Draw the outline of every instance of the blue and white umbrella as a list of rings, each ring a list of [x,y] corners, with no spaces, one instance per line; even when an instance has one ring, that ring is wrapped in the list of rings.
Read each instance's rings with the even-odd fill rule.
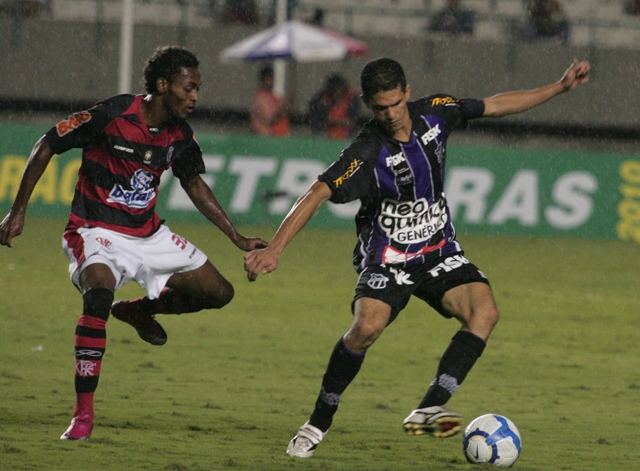
[[[312,62],[340,60],[348,56],[361,56],[367,54],[368,48],[365,43],[327,29],[321,28],[296,20],[292,20],[277,25],[243,40],[223,50],[220,57],[223,61],[237,60],[252,61],[261,61],[281,59],[292,59],[298,62]]]

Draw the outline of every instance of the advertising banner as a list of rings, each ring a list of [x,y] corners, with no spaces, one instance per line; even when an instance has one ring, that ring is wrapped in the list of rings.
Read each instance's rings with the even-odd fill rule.
[[[445,190],[456,229],[461,233],[561,236],[618,239],[640,243],[640,157],[583,152],[502,147],[461,146],[449,144]],[[228,134],[198,134],[198,140],[203,150],[207,172],[203,177],[236,225],[278,225],[296,200],[328,165],[335,160],[346,143],[314,138],[263,138],[250,135]],[[35,190],[29,206],[29,215],[67,216],[73,195],[81,155],[78,149],[54,158]],[[9,209],[33,144],[48,128],[38,126],[0,125],[0,209],[4,215]],[[156,211],[168,221],[207,222],[193,206],[170,171],[164,174]],[[354,202],[346,205],[326,204],[310,222],[310,227],[332,228],[351,228],[360,203]]]

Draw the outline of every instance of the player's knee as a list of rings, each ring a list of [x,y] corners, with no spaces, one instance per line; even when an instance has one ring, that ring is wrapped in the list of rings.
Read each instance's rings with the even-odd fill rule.
[[[215,288],[215,291],[209,294],[205,298],[205,304],[207,309],[219,309],[225,306],[231,302],[235,294],[233,286],[230,283],[226,282]]]
[[[370,320],[362,320],[354,324],[344,338],[345,344],[350,350],[360,353],[365,351],[377,340],[384,330],[385,326],[377,322]]]
[[[493,307],[486,309],[486,310],[483,315],[485,322],[493,328],[498,322],[500,319],[500,313],[498,309],[494,306]]]
[[[83,313],[86,315],[96,317],[104,320],[108,320],[111,308],[114,298],[114,293],[106,288],[95,288],[87,291],[83,296]]]

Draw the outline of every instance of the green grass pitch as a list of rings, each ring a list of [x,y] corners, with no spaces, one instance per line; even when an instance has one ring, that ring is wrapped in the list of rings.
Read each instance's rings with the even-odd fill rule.
[[[284,253],[279,270],[249,284],[242,268],[242,253],[210,225],[169,225],[201,248],[236,287],[236,298],[223,310],[159,318],[170,338],[164,347],[153,347],[140,341],[132,327],[111,319],[108,325],[108,345],[96,399],[96,425],[91,440],[79,443],[58,440],[70,422],[73,406],[73,341],[75,325],[81,310],[81,298],[68,280],[67,263],[59,244],[65,220],[28,218],[24,234],[15,240],[15,249],[0,248],[0,470],[152,470],[175,471],[228,470],[474,470],[464,459],[459,436],[444,440],[404,436],[401,421],[417,405],[434,373],[438,359],[459,325],[440,317],[427,306],[414,300],[370,350],[361,372],[344,395],[332,429],[311,460],[286,457],[285,446],[299,426],[309,417],[332,346],[352,322],[349,307],[356,278],[350,262],[355,233],[303,230]],[[468,420],[488,412],[501,413],[514,421],[522,433],[523,453],[513,469],[521,471],[640,470],[639,432],[640,422],[640,328],[640,247],[613,241],[461,236],[466,255],[490,277],[502,317],[484,354],[449,405]],[[140,295],[141,289],[132,283],[116,294],[116,300]],[[270,238],[274,228],[243,229],[243,233]]]

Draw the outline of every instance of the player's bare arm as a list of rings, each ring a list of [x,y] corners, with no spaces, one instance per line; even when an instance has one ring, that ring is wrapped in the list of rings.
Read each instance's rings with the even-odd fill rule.
[[[268,246],[267,242],[259,238],[247,238],[238,233],[233,224],[209,187],[200,176],[198,176],[186,181],[181,181],[181,185],[198,210],[210,221],[215,225],[240,249],[245,251],[249,251]]]
[[[572,64],[565,72],[560,80],[551,84],[535,89],[501,93],[484,99],[485,107],[484,117],[499,117],[519,113],[539,105],[549,100],[562,93],[574,90],[578,85],[586,84],[589,80],[590,65],[588,61],[579,61],[575,60]]]
[[[259,274],[267,274],[277,269],[280,256],[284,249],[296,235],[307,223],[318,210],[331,196],[331,190],[326,183],[316,181],[296,202],[282,222],[271,242],[264,249],[253,251],[245,255],[245,267],[250,281],[255,281]]]
[[[25,168],[16,197],[10,211],[0,224],[0,244],[9,247],[13,247],[12,238],[20,235],[23,230],[27,206],[33,190],[47,167],[53,155],[51,148],[43,136],[34,146],[30,157]]]

